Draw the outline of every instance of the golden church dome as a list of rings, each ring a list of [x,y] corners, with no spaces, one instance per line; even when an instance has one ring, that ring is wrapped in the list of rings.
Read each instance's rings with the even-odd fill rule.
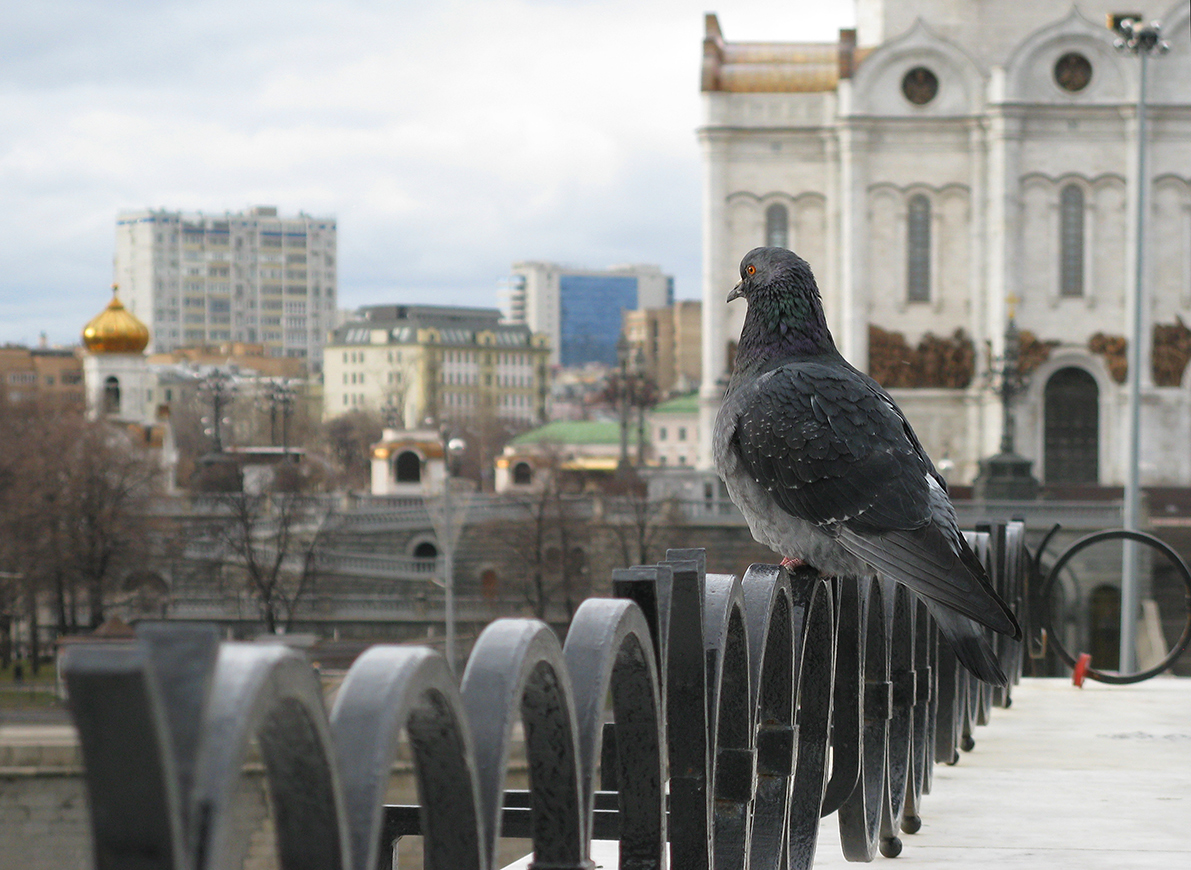
[[[82,335],[83,341],[89,351],[95,353],[131,354],[143,352],[149,341],[149,331],[145,324],[124,308],[117,295],[117,287],[113,286],[113,298],[105,309],[85,326]]]

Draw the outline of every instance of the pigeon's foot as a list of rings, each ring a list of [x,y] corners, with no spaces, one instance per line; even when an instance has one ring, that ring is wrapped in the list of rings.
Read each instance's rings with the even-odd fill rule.
[[[783,557],[780,564],[781,567],[791,570],[802,568],[807,566],[807,564],[804,560],[796,558],[794,559]]]

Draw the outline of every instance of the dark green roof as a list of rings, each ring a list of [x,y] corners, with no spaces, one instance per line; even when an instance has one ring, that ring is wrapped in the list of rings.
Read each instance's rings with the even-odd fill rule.
[[[521,434],[513,439],[511,443],[520,444],[547,442],[554,442],[562,444],[620,444],[620,424],[616,421],[555,421]],[[636,443],[636,423],[632,420],[629,431],[629,443]]]
[[[693,414],[699,411],[699,397],[698,392],[692,392],[687,394],[674,398],[655,406],[653,413]]]

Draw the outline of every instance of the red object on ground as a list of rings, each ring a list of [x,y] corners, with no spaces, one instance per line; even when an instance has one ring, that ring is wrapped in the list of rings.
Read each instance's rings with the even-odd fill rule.
[[[1082,688],[1086,676],[1091,664],[1091,654],[1085,653],[1081,653],[1078,657],[1076,664],[1074,668],[1072,677],[1074,685]]]

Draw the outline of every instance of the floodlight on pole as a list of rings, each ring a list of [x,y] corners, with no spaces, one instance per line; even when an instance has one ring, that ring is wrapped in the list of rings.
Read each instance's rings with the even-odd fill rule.
[[[1123,511],[1123,527],[1138,532],[1140,523],[1140,474],[1141,394],[1145,313],[1145,244],[1148,174],[1146,147],[1146,110],[1149,57],[1169,52],[1169,45],[1160,38],[1160,24],[1156,21],[1146,26],[1136,14],[1120,13],[1108,15],[1108,26],[1119,35],[1113,44],[1119,51],[1131,53],[1139,59],[1139,78],[1136,108],[1134,276],[1130,309],[1131,323],[1128,369],[1128,450]],[[1120,625],[1120,671],[1124,673],[1136,670],[1136,638],[1139,601],[1138,574],[1139,551],[1136,542],[1126,540],[1123,547]]]

